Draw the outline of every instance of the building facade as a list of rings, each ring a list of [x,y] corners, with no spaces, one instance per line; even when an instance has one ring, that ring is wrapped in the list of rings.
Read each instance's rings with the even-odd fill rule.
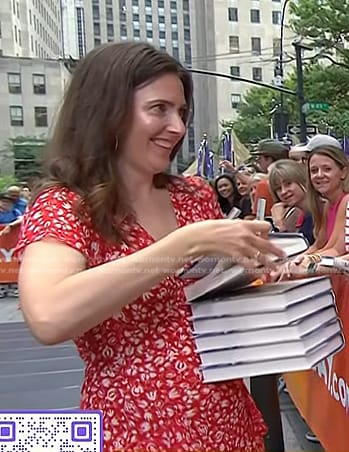
[[[2,57],[0,61],[0,147],[0,174],[13,174],[13,157],[6,152],[8,140],[19,136],[37,137],[48,136],[63,96],[65,87],[69,80],[69,74],[62,61],[52,60],[42,60],[26,58]]]
[[[57,58],[62,57],[62,33],[61,10],[60,3],[55,0],[8,0],[0,2],[0,25],[1,29],[0,38],[0,54],[6,56],[44,58]]]
[[[244,78],[258,82],[262,82],[270,85],[275,83],[275,68],[280,57],[281,47],[281,29],[283,2],[279,0],[214,0],[214,2],[207,0],[198,13],[202,16],[201,23],[205,24],[205,30],[215,30],[211,33],[202,33],[202,37],[196,37],[201,46],[198,57],[193,59],[193,67],[199,68]],[[247,90],[251,88],[251,84],[225,79],[219,78],[209,78],[206,82],[210,100],[208,104],[209,110],[209,123],[217,128],[219,121],[235,119],[237,115],[237,108]],[[295,37],[287,25],[289,18],[287,6],[285,12],[283,32],[283,50],[284,70],[285,74],[294,64],[292,41]],[[211,134],[216,134],[217,130],[211,130]]]

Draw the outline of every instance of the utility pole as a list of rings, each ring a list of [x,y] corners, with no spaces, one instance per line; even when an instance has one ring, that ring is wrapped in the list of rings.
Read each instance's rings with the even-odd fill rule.
[[[286,9],[288,4],[290,0],[284,0],[281,14],[280,35],[280,48],[278,61],[276,63],[274,71],[274,83],[278,86],[283,87],[284,79],[284,45],[284,35],[285,25]],[[280,104],[277,110],[274,115],[275,127],[277,134],[278,139],[281,141],[287,132],[287,127],[289,120],[289,116],[287,111],[284,107],[284,94],[281,90],[280,95]]]
[[[294,42],[293,45],[295,47],[296,59],[297,83],[297,98],[299,115],[300,131],[300,143],[307,143],[307,133],[306,116],[304,112],[304,103],[305,105],[304,91],[303,64],[302,59],[302,49],[309,50],[313,50],[309,47],[305,46],[298,42]]]

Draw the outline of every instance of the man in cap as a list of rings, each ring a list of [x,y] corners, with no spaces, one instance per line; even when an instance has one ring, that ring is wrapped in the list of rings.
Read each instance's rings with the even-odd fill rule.
[[[335,138],[329,135],[319,134],[316,135],[310,139],[306,146],[310,152],[314,149],[319,147],[332,146],[337,148],[342,149],[342,147],[339,141]]]
[[[309,156],[310,151],[307,144],[298,144],[296,145],[291,147],[290,151],[289,152],[289,158],[300,164],[306,164]]]
[[[269,168],[275,161],[288,158],[288,148],[285,143],[271,139],[266,139],[259,142],[257,148],[251,152],[251,155],[257,157],[257,162],[262,172],[267,173]],[[272,196],[269,187],[269,182],[267,178],[257,183],[254,204],[252,208],[252,212],[255,216],[257,213],[258,200],[265,199],[266,203],[265,208],[265,216],[271,216],[271,209],[273,202]]]

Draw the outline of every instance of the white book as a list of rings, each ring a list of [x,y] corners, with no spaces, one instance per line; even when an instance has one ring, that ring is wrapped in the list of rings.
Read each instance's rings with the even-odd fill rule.
[[[200,300],[191,302],[192,317],[197,319],[223,316],[228,315],[236,315],[249,314],[263,312],[273,312],[287,309],[288,307],[298,303],[307,298],[317,294],[326,292],[332,289],[330,278],[325,277],[311,278],[293,281],[288,281],[277,283],[265,284],[261,286],[254,287],[250,287],[207,300]]]
[[[233,331],[225,333],[216,333],[197,335],[195,337],[195,343],[197,352],[201,352],[226,348],[237,346],[248,346],[293,340],[298,340],[302,338],[320,327],[321,325],[325,325],[337,319],[337,312],[335,307],[331,306],[321,310],[314,314],[309,315],[300,320],[295,322],[291,322],[283,328],[277,327],[266,328],[250,330],[246,330],[245,326],[241,324]]]
[[[192,301],[201,297],[213,296],[228,290],[234,289],[245,286],[257,278],[261,275],[261,269],[255,269],[247,270],[239,265],[233,263],[231,259],[227,259],[215,257],[205,257],[194,263],[189,269],[182,272],[179,277],[189,279],[193,278],[198,280],[186,287],[185,292],[187,300]],[[308,243],[302,234],[292,233],[271,233],[270,238],[273,243],[285,251],[287,257],[294,257],[306,251],[308,247]]]
[[[327,339],[341,333],[341,326],[339,320],[335,319],[334,321],[322,326],[301,339],[290,341],[286,341],[282,342],[248,346],[237,346],[230,348],[221,349],[200,353],[200,359],[203,366],[212,366],[226,364],[233,364],[245,361],[263,361],[301,356],[306,356],[306,354],[320,345]]]
[[[344,341],[342,335],[338,334],[333,337],[325,340],[322,344],[316,347],[305,356],[304,355],[287,358],[254,362],[243,361],[234,364],[205,367],[202,367],[203,380],[207,383],[219,382],[241,378],[263,375],[276,374],[295,371],[308,370],[312,368],[322,360],[340,351],[344,345]]]
[[[330,291],[325,293],[311,296],[299,303],[290,306],[281,311],[269,312],[263,312],[263,306],[261,306],[261,312],[257,313],[206,318],[192,318],[193,330],[194,334],[215,333],[221,333],[235,330],[242,327],[246,330],[270,327],[281,327],[286,326],[293,322],[297,321],[326,307],[334,306],[334,294]]]

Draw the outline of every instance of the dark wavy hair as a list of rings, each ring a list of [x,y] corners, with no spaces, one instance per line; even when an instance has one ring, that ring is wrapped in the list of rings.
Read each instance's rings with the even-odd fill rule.
[[[241,208],[240,207],[241,196],[239,193],[237,187],[236,180],[233,174],[227,173],[223,173],[216,178],[214,184],[214,188],[217,195],[218,201],[222,211],[224,214],[228,214],[232,208],[233,207]],[[219,181],[224,178],[228,180],[229,180],[233,187],[233,201],[232,205],[230,204],[228,200],[220,195],[217,188],[218,184]]]
[[[193,105],[192,98],[193,87],[191,75],[176,59],[146,43],[127,42],[101,45],[90,52],[76,67],[59,113],[54,132],[45,152],[44,159],[44,176],[35,190],[36,194],[52,186],[66,187],[78,194],[81,200],[76,208],[80,216],[87,211],[97,232],[113,242],[123,240],[117,227],[125,216],[132,213],[131,208],[127,200],[127,194],[119,176],[121,171],[117,164],[117,140],[126,133],[133,113],[133,98],[136,89],[149,83],[166,74],[174,74],[178,76],[183,85],[185,99],[188,107],[184,120],[187,126],[190,119]],[[154,176],[154,185],[159,188],[167,185],[171,176],[162,173]],[[172,151],[171,160],[175,157],[182,144],[183,139]]]

